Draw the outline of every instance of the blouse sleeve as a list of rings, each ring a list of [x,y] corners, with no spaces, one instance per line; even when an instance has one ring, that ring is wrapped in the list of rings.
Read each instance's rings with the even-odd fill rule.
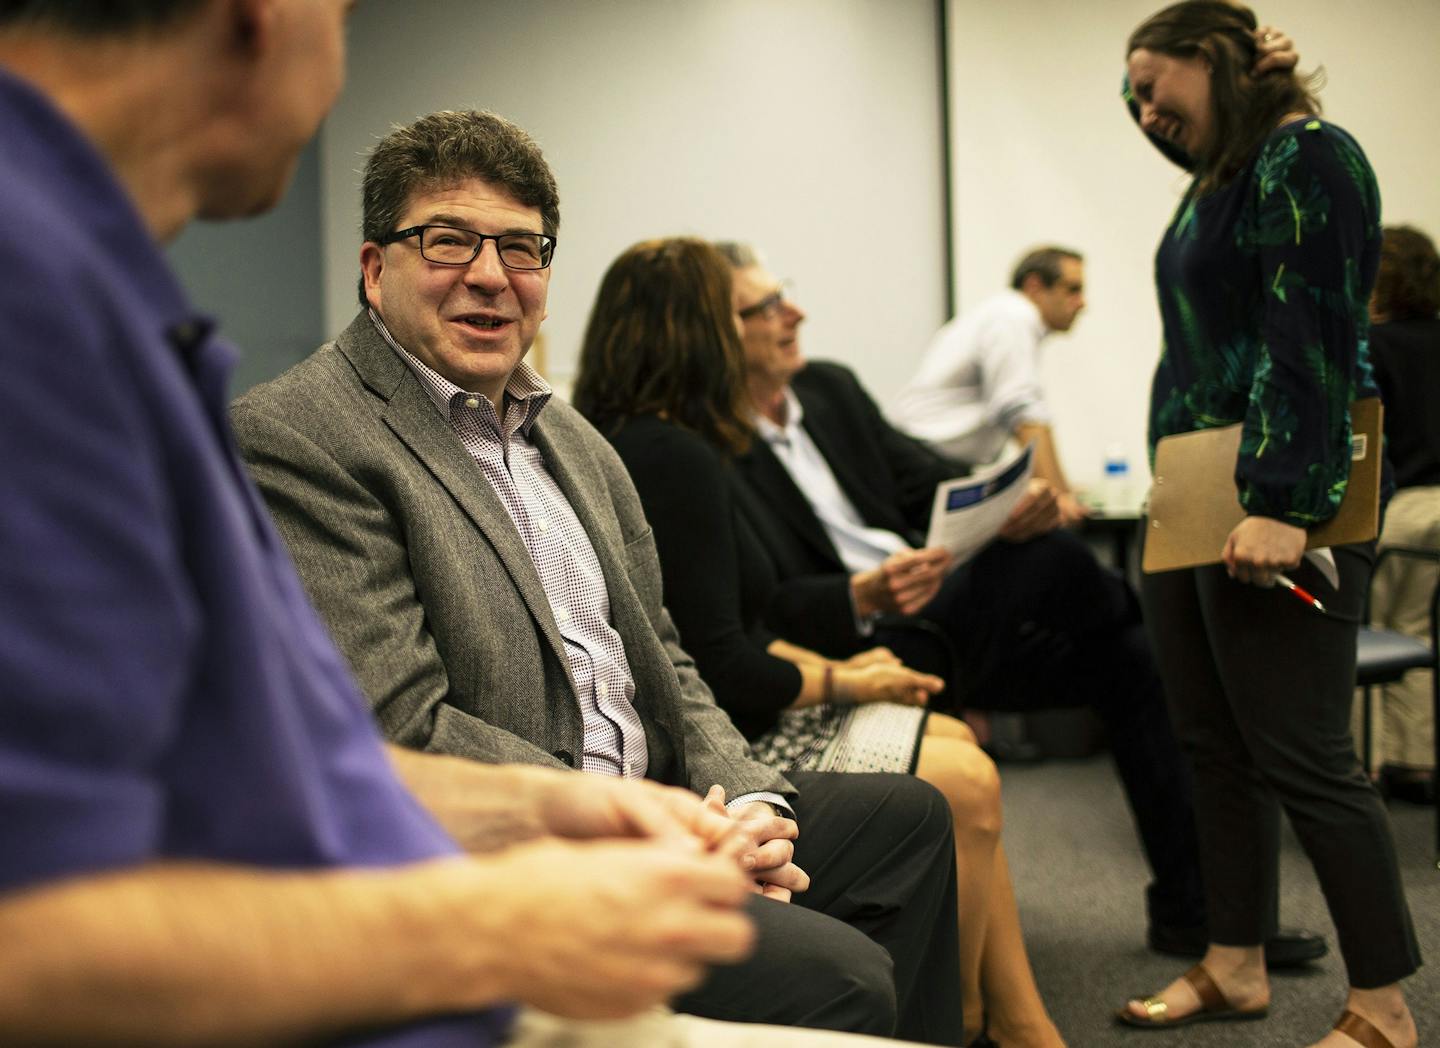
[[[1344,134],[1313,119],[1297,132],[1273,136],[1262,149],[1254,171],[1253,198],[1237,233],[1242,243],[1251,238],[1259,264],[1262,306],[1260,341],[1235,475],[1241,503],[1248,512],[1307,528],[1335,514],[1348,482],[1351,432],[1349,406],[1357,392],[1361,343],[1368,324],[1367,304],[1379,234],[1379,201],[1374,176],[1362,153]]]
[[[661,563],[665,602],[675,622],[683,645],[718,702],[750,737],[772,724],[778,712],[792,704],[803,686],[800,671],[792,663],[769,654],[763,647],[764,633],[746,622],[741,600],[742,570],[730,483],[719,454],[695,435],[662,423],[622,432],[616,442],[639,493],[654,534]]]

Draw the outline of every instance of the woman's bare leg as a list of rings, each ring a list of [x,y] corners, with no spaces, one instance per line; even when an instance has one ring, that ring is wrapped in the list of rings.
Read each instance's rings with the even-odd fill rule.
[[[1007,1048],[1054,1048],[1063,1044],[1041,1001],[1025,951],[1000,835],[1003,822],[998,774],[992,761],[979,749],[969,728],[954,718],[932,713],[921,747],[916,775],[940,789],[949,802],[954,823],[959,881],[958,897],[963,1009],[972,1031],[978,1031],[982,1017],[988,1015],[991,1032]]]

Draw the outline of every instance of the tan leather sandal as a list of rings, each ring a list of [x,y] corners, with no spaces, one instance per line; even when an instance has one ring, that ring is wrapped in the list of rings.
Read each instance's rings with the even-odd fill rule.
[[[1268,1005],[1250,1009],[1238,1009],[1230,1005],[1219,988],[1202,965],[1196,965],[1182,976],[1195,993],[1200,1002],[1199,1010],[1171,1019],[1168,1014],[1169,1006],[1157,996],[1146,997],[1139,1001],[1146,1011],[1146,1016],[1139,1016],[1131,1012],[1128,1007],[1123,1007],[1114,1015],[1118,1022],[1137,1028],[1152,1029],[1173,1028],[1206,1021],[1248,1021],[1262,1019],[1268,1014]],[[1363,1048],[1394,1048],[1387,1045],[1371,1045],[1362,1041]]]
[[[1356,1013],[1347,1009],[1342,1014],[1334,1026],[1335,1030],[1341,1032],[1365,1048],[1394,1048],[1393,1043],[1371,1023]]]

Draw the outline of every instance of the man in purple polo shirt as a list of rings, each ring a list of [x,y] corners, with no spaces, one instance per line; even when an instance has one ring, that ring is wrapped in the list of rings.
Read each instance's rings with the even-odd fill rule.
[[[738,859],[754,842],[683,790],[386,750],[234,454],[223,400],[231,353],[190,308],[157,247],[195,217],[233,217],[266,210],[284,191],[295,157],[340,89],[346,0],[3,0],[0,12],[0,302],[4,373],[0,388],[0,937],[0,1044],[281,1044],[324,1041],[391,1046],[756,1043],[785,1043],[788,1032],[748,1034],[651,1013],[623,1030],[515,1011],[508,1001],[583,1020],[631,1017],[698,983],[708,965],[742,959],[754,934],[739,909],[749,889]]]

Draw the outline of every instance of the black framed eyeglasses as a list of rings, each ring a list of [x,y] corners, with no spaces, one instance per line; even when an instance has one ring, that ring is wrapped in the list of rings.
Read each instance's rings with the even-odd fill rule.
[[[460,266],[472,264],[487,241],[494,241],[500,261],[511,270],[543,270],[550,266],[557,238],[541,233],[510,233],[495,235],[483,234],[465,228],[442,225],[418,225],[386,234],[378,239],[378,243],[386,245],[413,237],[418,238],[421,257],[435,264]]]
[[[787,279],[782,281],[773,292],[752,305],[736,311],[738,315],[743,321],[756,316],[762,316],[768,319],[775,317],[783,306],[789,301],[788,294],[792,287],[792,282]]]

